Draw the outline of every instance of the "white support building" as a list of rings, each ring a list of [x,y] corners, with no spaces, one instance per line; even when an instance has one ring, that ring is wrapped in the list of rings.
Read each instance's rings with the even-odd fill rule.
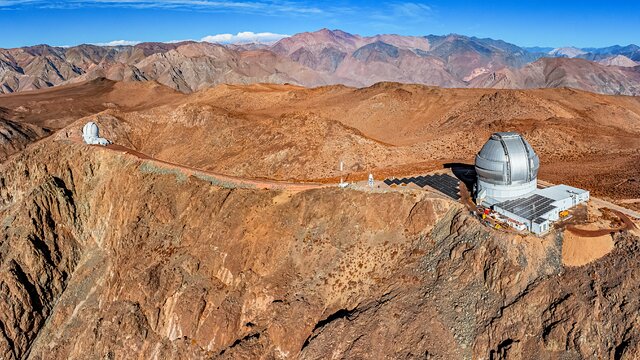
[[[552,223],[559,220],[560,216],[560,212],[565,211],[589,200],[589,192],[584,190],[564,185],[559,185],[541,189],[537,189],[531,193],[524,197],[514,199],[499,203],[493,205],[493,210],[502,215],[519,223],[523,224],[532,232],[538,234],[543,234],[550,230]]]
[[[476,195],[476,200],[485,206],[490,207],[496,212],[507,218],[514,228],[519,229],[525,228],[536,234],[543,234],[549,231],[552,223],[559,220],[561,212],[589,200],[589,192],[584,190],[565,185],[559,185],[541,189],[537,189],[537,174],[539,167],[539,160],[532,147],[518,133],[497,133],[492,135],[476,157],[475,169],[477,174]]]
[[[561,211],[567,210],[576,206],[581,203],[586,203],[589,199],[590,196],[589,191],[562,184],[540,189],[538,189],[534,192],[540,195],[551,199],[555,202],[551,203]]]

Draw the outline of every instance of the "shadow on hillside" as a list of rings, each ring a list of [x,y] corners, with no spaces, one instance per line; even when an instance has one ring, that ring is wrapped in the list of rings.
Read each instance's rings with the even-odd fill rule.
[[[445,163],[444,168],[450,169],[456,178],[463,182],[470,191],[473,189],[476,181],[476,174],[474,165],[470,164],[460,163]]]

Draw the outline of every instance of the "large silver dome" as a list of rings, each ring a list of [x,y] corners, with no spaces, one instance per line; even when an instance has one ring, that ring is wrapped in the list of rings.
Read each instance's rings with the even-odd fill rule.
[[[479,194],[484,189],[483,195],[501,200],[507,198],[516,197],[534,190],[537,185],[537,175],[539,167],[539,158],[531,146],[520,134],[512,132],[499,132],[492,135],[476,156],[475,163],[475,168],[478,178],[477,188]]]

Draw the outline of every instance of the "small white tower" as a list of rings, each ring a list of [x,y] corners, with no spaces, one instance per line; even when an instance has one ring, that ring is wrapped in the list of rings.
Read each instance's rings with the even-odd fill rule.
[[[370,173],[368,177],[368,184],[371,189],[373,189],[374,185],[374,179],[373,174]]]
[[[349,184],[349,183],[344,181],[344,165],[343,161],[340,161],[339,165],[340,171],[340,183],[337,185],[341,188],[346,188]]]

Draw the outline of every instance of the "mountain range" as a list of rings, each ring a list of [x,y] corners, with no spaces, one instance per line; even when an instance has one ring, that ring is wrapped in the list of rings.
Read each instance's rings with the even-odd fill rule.
[[[260,83],[289,83],[311,87],[335,84],[363,87],[379,82],[415,83],[441,87],[518,88],[548,88],[569,87],[603,94],[640,95],[640,47],[635,45],[580,49],[574,48],[524,48],[499,40],[451,34],[443,36],[411,36],[389,35],[361,36],[338,30],[322,29],[314,32],[300,33],[271,44],[224,45],[206,42],[144,43],[132,46],[112,46],[82,45],[70,47],[58,47],[43,45],[0,50],[0,93],[19,92],[102,78],[120,81],[155,81],[185,93],[189,93],[223,83],[237,84]]]

